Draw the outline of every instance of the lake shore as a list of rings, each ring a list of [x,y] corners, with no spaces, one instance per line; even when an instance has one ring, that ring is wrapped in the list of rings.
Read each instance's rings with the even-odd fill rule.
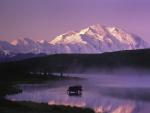
[[[9,81],[2,81],[1,79],[0,86],[0,109],[1,113],[35,113],[94,113],[94,111],[88,108],[81,108],[66,106],[59,105],[59,106],[54,105],[50,105],[42,103],[26,102],[18,102],[10,101],[6,99],[5,100],[5,96],[9,94],[13,94],[21,92],[21,89],[18,89],[17,85],[19,84],[36,83],[42,83],[47,81],[56,80],[64,80],[77,79],[81,79],[79,78],[66,77],[52,76],[39,76],[35,75],[33,78],[33,76],[29,78],[24,78],[13,81],[14,80],[7,82]]]

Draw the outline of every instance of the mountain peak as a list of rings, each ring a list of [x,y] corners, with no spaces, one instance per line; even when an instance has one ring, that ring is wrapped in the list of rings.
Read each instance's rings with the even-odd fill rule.
[[[118,33],[119,29],[116,27],[107,27],[107,30],[111,32],[117,31]]]
[[[91,29],[96,30],[106,27],[105,26],[98,24],[94,24],[96,25],[92,25],[87,28]]]
[[[43,44],[48,42],[45,40],[37,40],[38,43]]]
[[[141,38],[140,37],[127,32],[125,30],[121,29],[118,27],[107,27],[102,25],[96,24],[97,25],[92,25],[83,29],[82,29],[79,31],[71,31],[58,36],[52,40],[50,41],[41,40],[39,41],[35,41],[29,38],[19,38],[11,42],[11,45],[10,43],[2,42],[0,44],[0,51],[5,50],[15,53],[44,53],[48,54],[63,53],[98,53],[109,52],[125,50],[140,49],[147,48],[149,47],[147,43]]]
[[[11,42],[12,46],[13,44],[14,46],[24,44],[22,45],[27,45],[31,42],[35,42],[31,39],[26,37],[20,37],[22,38],[18,38]]]
[[[122,29],[121,29],[118,27],[106,27],[102,25],[96,24],[83,29],[78,32],[68,33],[64,35],[64,34],[57,37],[52,40],[51,43],[55,45],[61,45],[62,43],[63,47],[60,48],[63,49],[67,48],[66,52],[69,48],[69,51],[78,51],[78,53],[82,53],[80,52],[85,51],[91,53],[95,52],[94,53],[98,52],[99,53],[104,52],[115,51],[126,50],[137,49],[141,49],[147,47],[146,44],[146,42],[141,39],[136,37]],[[79,47],[79,48],[77,47],[78,45]],[[86,51],[85,49],[86,47]],[[76,46],[73,46],[74,45]],[[85,50],[82,50],[83,49]]]
[[[85,35],[83,34],[92,35],[99,35],[104,36],[108,33],[107,32],[105,28],[105,26],[98,24],[94,25],[92,25],[86,28],[81,30],[80,33],[80,34]]]
[[[114,27],[106,27],[106,29],[110,32],[123,33],[127,33],[130,34],[125,30],[120,28],[115,26],[116,27],[112,26]]]

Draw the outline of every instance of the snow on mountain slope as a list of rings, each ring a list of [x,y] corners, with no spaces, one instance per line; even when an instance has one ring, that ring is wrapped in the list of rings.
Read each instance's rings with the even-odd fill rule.
[[[41,41],[34,41],[28,38],[20,38],[15,40],[10,43],[9,43],[5,41],[0,41],[0,49],[1,53],[9,54],[10,53],[36,53],[34,54],[43,53],[49,54],[66,53],[97,53],[110,52],[124,50],[140,49],[144,48],[148,48],[149,46],[144,40],[137,36],[127,32],[119,28],[115,27],[107,27],[99,25],[93,25],[79,31],[78,32],[72,31],[58,36],[51,41],[39,40]]]
[[[16,48],[14,49],[18,52],[16,53],[36,53],[34,54],[43,53],[50,54],[52,51],[51,47],[52,48],[51,44],[48,43],[48,41],[42,40],[34,41],[29,38],[20,38],[18,39],[17,39],[11,42],[11,44]]]
[[[39,48],[38,49],[38,53],[44,53],[49,54],[53,53],[53,46],[51,44],[50,45],[48,41],[44,40],[39,40],[41,41],[37,41],[37,44]]]
[[[8,55],[13,53],[11,52],[15,52],[15,47],[6,41],[0,41],[0,55]]]
[[[72,32],[65,34],[59,36],[55,38],[49,43],[54,45],[57,53],[64,53],[62,52],[69,53],[96,53],[109,52],[123,50],[128,50],[137,49],[148,48],[148,44],[143,40],[137,36],[131,34],[121,29],[114,27],[107,27],[98,25],[94,25],[77,32]]]
[[[21,38],[17,39],[11,42],[12,46],[13,44],[14,46],[15,47],[17,52],[20,53],[37,53],[39,49],[39,48],[36,42],[28,38]]]

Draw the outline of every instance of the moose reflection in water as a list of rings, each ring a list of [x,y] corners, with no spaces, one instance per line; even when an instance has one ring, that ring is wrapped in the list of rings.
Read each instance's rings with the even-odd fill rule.
[[[67,91],[68,96],[81,96],[82,94],[82,86],[78,85],[74,86],[70,86]]]

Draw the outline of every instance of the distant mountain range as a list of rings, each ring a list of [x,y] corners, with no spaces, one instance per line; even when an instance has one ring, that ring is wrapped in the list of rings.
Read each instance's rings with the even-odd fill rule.
[[[63,34],[58,36],[51,41],[47,41],[43,40],[37,41],[32,40],[29,38],[23,38],[17,39],[11,42],[4,41],[0,41],[0,55],[4,55],[6,56],[20,54],[30,54],[28,53],[37,54],[41,53],[48,54],[52,54],[71,53],[79,53],[77,54],[83,53],[81,54],[88,53],[96,53],[111,52],[125,50],[131,50],[138,49],[149,48],[149,44],[146,42],[141,38],[140,37],[133,34],[127,32],[119,28],[115,27],[107,27],[99,25],[94,25],[89,27],[88,27],[77,32],[74,31]]]

